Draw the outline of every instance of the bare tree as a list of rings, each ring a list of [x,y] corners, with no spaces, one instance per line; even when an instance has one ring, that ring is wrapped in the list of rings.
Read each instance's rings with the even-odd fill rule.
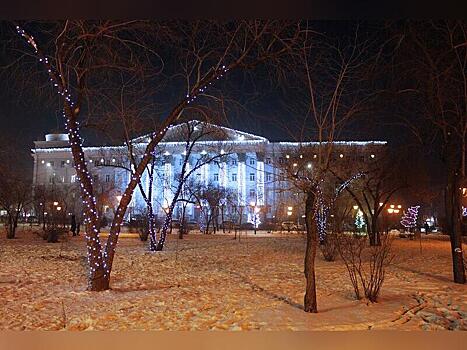
[[[81,186],[86,218],[86,235],[90,272],[88,281],[90,290],[99,291],[108,289],[114,255],[123,218],[140,178],[151,160],[155,148],[171,125],[176,122],[185,110],[194,105],[201,105],[209,87],[228,72],[243,68],[252,68],[260,63],[273,60],[289,50],[298,35],[292,26],[279,22],[245,21],[228,23],[210,22],[206,21],[154,24],[138,21],[98,21],[88,22],[68,20],[47,31],[48,43],[42,44],[21,26],[16,26],[17,33],[25,39],[35,56],[44,66],[63,103],[63,110],[76,172]],[[103,246],[99,237],[98,221],[93,184],[86,165],[80,129],[80,118],[83,111],[94,113],[104,103],[109,107],[99,91],[108,89],[116,81],[115,74],[135,74],[148,85],[168,67],[176,69],[166,83],[173,82],[173,88],[184,92],[172,102],[161,116],[157,131],[151,134],[143,155],[132,173],[131,180],[123,193],[111,226],[107,243]],[[169,65],[162,58],[164,52],[172,59]]]
[[[204,144],[213,138],[221,140],[226,138],[222,130],[213,125],[198,121],[189,121],[179,126],[179,131],[176,137],[184,140],[184,147],[182,165],[180,173],[176,175],[177,179],[176,183],[172,189],[172,197],[166,209],[166,215],[162,225],[159,240],[154,236],[151,237],[150,251],[159,251],[163,249],[167,234],[167,232],[171,225],[173,212],[183,192],[184,187],[190,184],[189,180],[193,177],[195,173],[203,167],[209,166],[212,164],[218,164],[228,158],[229,153],[221,143],[217,144],[214,147]],[[198,151],[200,155],[196,160],[192,161],[194,151]]]
[[[407,173],[402,165],[406,163],[401,162],[402,153],[397,150],[392,150],[386,149],[373,154],[374,159],[367,157],[367,161],[359,164],[360,171],[363,175],[354,182],[352,186],[346,186],[345,190],[349,193],[363,214],[368,230],[370,245],[380,245],[380,234],[379,219],[390,199],[399,191],[403,188],[407,187]],[[332,171],[336,178],[343,182],[346,180],[336,172]]]
[[[396,85],[400,116],[404,124],[426,149],[430,149],[437,153],[444,163],[445,177],[445,206],[447,229],[450,236],[454,281],[462,284],[466,281],[462,247],[461,208],[461,193],[458,188],[465,187],[466,177],[467,98],[467,29],[465,21],[419,22],[404,22],[396,27],[401,38],[395,67],[398,73]]]
[[[15,238],[17,228],[19,219],[25,208],[32,200],[31,191],[31,184],[25,176],[23,171],[17,165],[18,153],[16,148],[6,138],[2,138],[2,143],[0,146],[0,210],[6,211],[6,236],[9,240]]]
[[[315,260],[319,238],[319,232],[325,232],[330,205],[336,193],[336,186],[332,186],[335,182],[331,171],[339,161],[341,151],[337,145],[345,126],[357,116],[368,112],[376,95],[375,90],[371,83],[382,49],[381,43],[361,39],[357,29],[354,36],[348,43],[334,42],[328,38],[310,40],[312,31],[307,27],[306,34],[307,38],[300,52],[296,57],[294,73],[296,89],[291,89],[295,95],[290,99],[294,114],[300,116],[300,121],[296,124],[289,122],[285,127],[301,145],[298,149],[289,150],[284,163],[280,168],[292,187],[303,194],[305,202],[305,216],[307,241],[305,253],[304,270],[306,281],[306,291],[304,299],[304,312],[318,312],[316,295]],[[307,143],[311,138],[315,138],[315,143]]]

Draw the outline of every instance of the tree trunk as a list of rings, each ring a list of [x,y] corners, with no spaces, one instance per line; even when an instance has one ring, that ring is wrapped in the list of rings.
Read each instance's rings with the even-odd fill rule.
[[[306,291],[304,299],[304,312],[318,313],[317,306],[316,288],[315,271],[315,260],[318,243],[317,225],[314,219],[315,199],[315,195],[309,191],[306,195],[305,213],[306,217],[306,232],[307,236],[304,266],[304,272],[306,280]]]
[[[7,235],[7,239],[14,239],[15,237],[15,228],[13,224],[13,220],[12,215],[8,214],[8,223],[6,226]]]
[[[380,235],[377,223],[377,217],[371,216],[371,222],[369,225],[367,224],[368,229],[368,233],[370,246],[378,246],[381,244],[380,239]]]
[[[108,290],[109,288],[110,278],[110,274],[105,274],[105,270],[102,266],[94,271],[93,275],[89,280],[88,290],[93,291],[101,291]]]
[[[462,247],[462,236],[461,213],[460,193],[458,189],[460,188],[460,177],[458,172],[454,170],[451,170],[446,191],[446,213],[451,246],[452,259],[453,263],[453,275],[455,283],[465,284],[466,280]]]

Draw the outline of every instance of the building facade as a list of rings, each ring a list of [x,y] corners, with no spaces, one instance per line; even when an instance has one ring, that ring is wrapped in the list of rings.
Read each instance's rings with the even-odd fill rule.
[[[302,147],[304,143],[290,142],[271,142],[264,137],[216,125],[193,121],[188,123],[172,126],[157,147],[154,157],[154,171],[150,182],[150,168],[144,173],[141,182],[142,189],[147,192],[152,181],[152,204],[156,213],[161,217],[171,203],[179,181],[182,168],[185,162],[185,173],[193,171],[183,186],[195,185],[199,188],[222,188],[228,192],[229,202],[220,203],[224,206],[223,220],[237,221],[240,215],[243,222],[251,222],[258,226],[261,222],[290,219],[299,219],[303,213],[303,207],[299,193],[295,193],[286,179],[281,176],[281,169],[291,153]],[[130,180],[132,166],[128,156],[129,152],[127,146],[94,146],[84,148],[87,167],[92,175],[99,202],[99,194],[106,200],[102,210],[104,215],[111,216],[120,196]],[[44,141],[36,141],[32,154],[34,161],[33,180],[34,188],[64,188],[76,186],[77,179],[67,135],[63,134],[49,134]],[[386,141],[340,141],[334,143],[337,160],[374,161]],[[140,188],[134,194],[126,219],[144,212],[147,206]],[[191,199],[185,209],[185,218],[190,221],[199,221],[204,203]],[[205,135],[197,139],[187,158],[187,134],[181,130],[185,127],[193,130],[202,129]],[[139,153],[143,152],[149,141],[148,136],[142,136],[133,140],[133,156],[137,158]],[[176,204],[173,217],[176,219],[180,217],[182,202]],[[308,142],[307,146],[313,148],[317,143]],[[201,161],[207,159],[213,159],[205,164]]]

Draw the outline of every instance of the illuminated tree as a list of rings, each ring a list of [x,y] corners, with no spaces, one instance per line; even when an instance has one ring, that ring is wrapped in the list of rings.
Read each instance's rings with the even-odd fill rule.
[[[412,206],[407,209],[404,213],[401,219],[401,223],[406,229],[410,230],[416,227],[417,223],[418,213],[420,206]]]
[[[171,125],[178,121],[185,110],[201,106],[216,95],[213,84],[230,72],[237,69],[253,68],[264,62],[272,62],[291,49],[298,35],[294,25],[278,21],[241,21],[226,23],[208,21],[156,23],[145,21],[68,21],[33,27],[41,32],[40,38],[47,41],[42,44],[20,25],[16,25],[17,34],[24,39],[33,54],[41,64],[63,105],[63,115],[73,157],[74,165],[80,185],[84,210],[89,271],[88,290],[99,291],[108,289],[114,256],[125,213],[141,178],[152,158],[155,149]],[[152,94],[166,89],[170,82],[174,91],[178,91],[177,97],[161,110],[159,119],[150,135],[141,158],[136,161],[129,183],[123,192],[110,228],[109,236],[105,244],[100,240],[95,194],[91,177],[85,160],[81,127],[91,123],[83,119],[83,114],[100,117],[111,108],[118,108],[122,84],[139,87],[143,84]],[[161,73],[173,68],[170,79],[163,79]],[[148,101],[153,101],[156,96],[146,96]],[[142,108],[139,115],[147,115],[146,110]],[[31,55],[26,53],[22,58],[26,61]],[[116,86],[117,93],[107,93]],[[120,124],[111,124],[107,127],[118,127]]]
[[[356,216],[355,221],[355,225],[357,229],[357,231],[361,232],[361,231],[365,225],[365,221],[364,219],[363,212],[360,210],[358,210]]]

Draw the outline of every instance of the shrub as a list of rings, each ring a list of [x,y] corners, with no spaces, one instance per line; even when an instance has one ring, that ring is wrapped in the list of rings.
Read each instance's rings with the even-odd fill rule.
[[[337,235],[334,233],[328,233],[325,239],[319,247],[323,255],[324,260],[327,261],[335,261],[335,259],[338,253],[337,244]]]
[[[337,249],[345,264],[357,299],[361,299],[360,287],[362,287],[365,297],[371,302],[376,302],[384,282],[387,267],[390,265],[394,256],[391,253],[392,242],[393,238],[387,234],[381,234],[380,241],[381,244],[376,246],[368,246],[368,241],[366,236],[340,234],[337,239]]]

